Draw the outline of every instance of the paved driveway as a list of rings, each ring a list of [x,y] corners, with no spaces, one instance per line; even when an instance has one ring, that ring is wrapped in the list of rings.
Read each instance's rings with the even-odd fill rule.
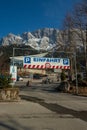
[[[54,90],[55,85],[51,84],[46,85],[38,84],[33,83],[32,87],[25,87],[24,84],[26,83],[20,82],[22,83],[18,83],[22,86],[20,90],[21,101],[17,102],[8,102],[0,103],[0,130],[87,130],[87,97],[76,96],[74,95],[63,93],[58,93],[55,91]]]

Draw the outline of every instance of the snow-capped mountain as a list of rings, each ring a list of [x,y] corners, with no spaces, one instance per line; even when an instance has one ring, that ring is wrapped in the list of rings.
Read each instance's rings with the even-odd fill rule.
[[[70,41],[73,43],[70,45],[68,45],[68,33],[67,31],[66,40],[65,38],[66,42],[64,45],[63,36],[63,31],[59,31],[58,29],[50,28],[43,28],[45,29],[40,29],[33,32],[25,32],[20,35],[15,35],[11,33],[4,37],[0,40],[0,44],[3,46],[7,46],[16,44],[17,45],[21,45],[30,46],[35,49],[40,50],[40,49],[43,50],[49,50],[55,47],[56,48],[64,47],[64,46],[68,48],[69,47],[73,45],[74,46],[82,47],[83,46],[80,40],[78,40],[78,36],[75,35],[77,34],[71,35],[75,38],[72,39],[75,41]]]
[[[23,35],[15,35],[11,33],[10,32],[7,36],[3,37],[0,41],[0,43],[2,46],[15,45],[13,44],[22,45],[28,45],[32,47],[32,48],[46,50],[51,49],[55,46],[56,42],[56,36],[57,36],[59,32],[60,31],[56,29],[52,29],[44,28],[46,29],[41,29],[40,31],[40,29],[34,32],[25,32],[21,34]]]

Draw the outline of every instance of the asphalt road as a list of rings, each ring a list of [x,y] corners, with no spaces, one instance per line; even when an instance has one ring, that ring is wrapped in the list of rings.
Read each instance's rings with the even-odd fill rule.
[[[59,93],[55,91],[55,87],[57,86],[57,83],[51,84],[41,84],[40,81],[34,81],[31,86],[32,87],[26,87],[26,85],[27,79],[24,81],[19,81],[15,84],[20,87],[20,94],[21,100],[20,102],[8,103],[1,103],[0,106],[0,130],[87,130],[87,97],[78,96],[65,93]]]
[[[87,121],[87,97],[80,96],[74,95],[67,93],[60,93],[55,90],[55,89],[58,85],[58,83],[48,84],[43,84],[37,81],[35,81],[36,82],[32,83],[32,86],[30,87],[23,87],[21,90],[21,94],[22,98],[23,98],[29,101],[36,102],[43,106],[44,106],[52,111],[56,112],[57,113],[64,113],[72,115],[85,121]],[[24,94],[26,95],[23,95]]]

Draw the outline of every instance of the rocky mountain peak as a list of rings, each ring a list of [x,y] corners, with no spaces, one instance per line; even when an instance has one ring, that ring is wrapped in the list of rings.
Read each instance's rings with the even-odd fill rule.
[[[59,31],[58,29],[50,28],[42,28],[44,29],[39,29],[33,32],[25,32],[21,34],[23,35],[15,35],[11,33],[10,32],[7,36],[3,37],[0,41],[0,43],[2,46],[15,45],[13,44],[21,45],[30,46],[35,49],[39,49],[46,50],[51,49],[56,46],[58,47],[56,48],[60,48],[61,46],[66,46],[67,48],[67,42],[68,34],[66,37],[66,45],[64,45],[64,43],[62,37],[62,32],[64,31]],[[75,38],[74,36],[74,40],[75,39],[73,43],[76,45],[74,45],[72,46],[76,46],[77,42],[78,43],[77,37]],[[81,41],[79,41],[79,45],[77,46],[81,46],[82,44]],[[76,43],[75,42],[76,40]],[[80,44],[81,42],[81,45]]]
[[[34,39],[35,37],[29,32],[25,32],[23,33],[22,33],[21,37],[25,40]]]

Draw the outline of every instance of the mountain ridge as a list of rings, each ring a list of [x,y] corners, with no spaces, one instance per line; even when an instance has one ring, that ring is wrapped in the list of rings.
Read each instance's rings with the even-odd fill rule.
[[[59,31],[58,29],[49,28],[45,28],[43,29],[39,29],[35,31],[31,32],[25,32],[19,35],[16,35],[11,33],[7,34],[7,36],[1,38],[0,43],[0,45],[5,46],[18,44],[16,45],[28,45],[38,50],[40,49],[44,50],[48,50],[53,48],[55,45],[57,41],[56,40],[56,36],[58,35]]]
[[[28,46],[29,46],[36,50],[43,50],[48,51],[53,49],[54,48],[61,48],[61,50],[64,48],[70,49],[70,50],[74,51],[75,47],[81,49],[82,51],[82,49],[84,45],[83,46],[83,41],[81,39],[81,34],[80,30],[76,29],[72,29],[71,32],[71,33],[70,35],[67,29],[65,32],[65,37],[64,35],[64,31],[53,28],[41,28],[43,29],[39,29],[35,31],[29,32],[23,32],[23,33],[19,35],[20,34],[16,35],[11,33],[7,34],[7,36],[1,38],[0,43],[1,46],[18,45],[25,46],[23,45]],[[84,42],[85,40],[85,31],[84,33]],[[62,38],[66,37],[65,38],[65,39]],[[69,39],[70,37],[71,39],[71,40]]]

